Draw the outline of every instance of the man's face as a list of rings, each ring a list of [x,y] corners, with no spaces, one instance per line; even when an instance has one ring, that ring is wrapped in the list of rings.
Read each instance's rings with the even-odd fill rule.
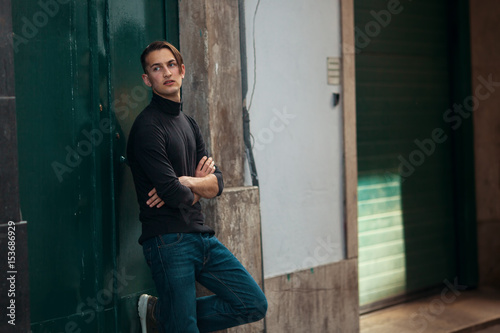
[[[185,72],[185,65],[179,66],[172,52],[169,49],[163,48],[162,49],[154,51],[148,54],[146,58],[146,68],[147,74],[143,74],[142,77],[144,82],[147,86],[152,87],[153,91],[162,97],[178,102],[180,102],[180,90]]]

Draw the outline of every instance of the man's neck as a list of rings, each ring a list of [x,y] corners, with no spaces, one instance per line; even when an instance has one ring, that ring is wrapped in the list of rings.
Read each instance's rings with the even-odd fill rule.
[[[156,92],[154,89],[153,92],[154,93],[162,98],[167,99],[174,102],[179,103],[181,102],[180,94],[173,96],[165,96]]]

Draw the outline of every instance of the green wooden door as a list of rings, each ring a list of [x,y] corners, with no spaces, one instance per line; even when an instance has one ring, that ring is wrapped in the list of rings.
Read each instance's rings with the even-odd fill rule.
[[[176,1],[134,0],[93,0],[87,1],[51,0],[36,2],[21,0],[12,2],[13,12],[16,92],[21,208],[23,219],[28,221],[31,327],[33,332],[134,332],[139,330],[136,306],[137,297],[143,292],[154,292],[153,284],[137,240],[140,233],[137,203],[129,168],[120,159],[124,154],[128,131],[135,117],[148,102],[150,94],[142,86],[140,75],[142,71],[139,60],[140,52],[151,40],[169,37],[177,42],[178,31]]]
[[[442,119],[451,101],[448,43],[447,1],[426,0],[414,1],[355,0],[357,108],[358,165],[359,171],[358,189],[359,235],[359,273],[360,305],[365,305],[441,285],[445,279],[452,279],[456,273],[455,241],[453,193],[452,140],[449,125]]]
[[[126,142],[132,125],[136,117],[149,102],[151,97],[150,89],[144,85],[141,76],[143,72],[140,62],[140,55],[143,49],[151,42],[155,40],[167,40],[178,46],[178,17],[177,1],[167,1],[163,2],[155,0],[137,1],[109,0],[109,31],[110,37],[108,46],[109,80],[109,97],[112,102],[110,106],[111,113],[114,117],[117,128],[116,132],[120,138],[115,137],[113,156],[114,161],[122,161],[126,154]],[[156,294],[149,269],[146,265],[138,239],[141,232],[141,225],[138,220],[139,209],[130,168],[124,163],[114,163],[114,193],[113,197],[115,201],[117,226],[116,234],[116,267],[130,267],[136,278],[130,283],[117,295],[119,299],[118,323],[121,331],[126,332],[130,331],[130,317],[136,318],[136,301],[142,292]]]

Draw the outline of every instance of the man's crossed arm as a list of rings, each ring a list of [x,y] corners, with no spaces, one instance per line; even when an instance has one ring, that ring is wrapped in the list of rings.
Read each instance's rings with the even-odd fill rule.
[[[207,158],[205,155],[200,161],[195,172],[195,177],[184,176],[178,177],[181,184],[191,189],[194,195],[194,200],[192,205],[199,201],[201,197],[206,198],[212,198],[216,196],[219,191],[217,177],[213,174],[215,171],[215,165],[212,157]],[[164,202],[158,195],[154,187],[148,194],[150,197],[146,203],[151,207],[155,206],[159,208],[163,206]]]

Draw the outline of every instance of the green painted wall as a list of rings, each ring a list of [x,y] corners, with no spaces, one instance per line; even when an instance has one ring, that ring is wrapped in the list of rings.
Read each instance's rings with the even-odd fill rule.
[[[178,43],[178,15],[176,1],[104,0],[77,1],[51,0],[38,2],[22,0],[13,2],[13,13],[16,79],[21,207],[23,218],[28,221],[31,312],[32,332],[122,332],[136,331],[138,327],[136,304],[139,293],[154,291],[149,271],[142,257],[142,250],[137,241],[140,231],[136,198],[129,168],[119,160],[125,153],[127,134],[135,117],[149,101],[150,93],[142,84],[139,57],[143,48],[151,41],[168,37]]]

